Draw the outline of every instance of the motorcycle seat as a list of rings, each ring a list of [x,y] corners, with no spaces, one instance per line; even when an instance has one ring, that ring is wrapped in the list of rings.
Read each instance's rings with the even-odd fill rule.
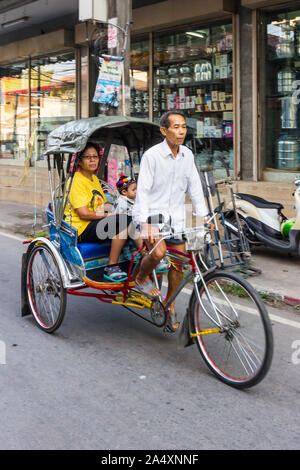
[[[248,202],[253,204],[255,207],[265,209],[272,209],[281,210],[283,207],[283,205],[279,203],[271,202],[264,200],[264,199],[257,196],[241,193],[235,193],[236,197],[242,199],[243,199]]]

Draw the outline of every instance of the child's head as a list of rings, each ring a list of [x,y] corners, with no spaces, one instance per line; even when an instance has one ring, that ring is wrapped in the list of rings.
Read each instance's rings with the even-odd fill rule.
[[[136,180],[130,177],[129,177],[122,175],[119,179],[116,185],[118,190],[120,194],[129,198],[130,199],[134,200],[136,196],[136,189],[137,185],[136,184]]]

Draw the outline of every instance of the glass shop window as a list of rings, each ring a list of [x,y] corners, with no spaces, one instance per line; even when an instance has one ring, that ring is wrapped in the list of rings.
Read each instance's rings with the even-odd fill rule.
[[[170,33],[155,33],[154,38],[154,65],[153,106],[154,120],[158,122],[160,117],[166,110],[181,110],[186,117],[188,132],[185,144],[193,150],[197,166],[212,164],[216,170],[224,168],[218,156],[223,157],[231,170],[233,169],[233,90],[232,23],[202,27],[189,27]]]
[[[148,84],[149,78],[149,40],[145,40],[131,43],[130,72],[130,77],[131,97],[130,108],[131,116],[148,119],[149,115],[149,88]]]
[[[31,65],[31,101],[30,105],[31,119],[31,133],[33,133],[35,138],[35,146],[38,160],[42,159],[42,155],[48,133],[60,125],[73,120],[76,118],[76,99],[75,84],[76,70],[74,52],[69,53],[64,53],[32,60]]]
[[[29,133],[29,71],[26,63],[19,63],[0,67],[0,159],[13,159],[23,161],[26,157],[26,151],[28,143]]]
[[[300,123],[300,7],[298,11],[284,11],[269,14],[265,17],[264,26],[265,70],[263,85],[265,92],[265,109],[263,127],[263,134],[265,138],[264,152],[266,169],[290,171],[298,171],[300,167],[300,139],[299,135]]]

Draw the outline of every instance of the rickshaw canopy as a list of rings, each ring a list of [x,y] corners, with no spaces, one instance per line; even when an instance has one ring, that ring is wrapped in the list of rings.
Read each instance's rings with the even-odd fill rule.
[[[46,147],[44,154],[46,155],[64,153],[69,153],[74,154],[82,151],[88,142],[96,142],[104,147],[113,144],[126,146],[129,152],[135,151],[140,152],[162,141],[159,125],[147,120],[132,117],[118,116],[99,116],[101,117],[86,118],[69,122],[56,128],[48,135]]]

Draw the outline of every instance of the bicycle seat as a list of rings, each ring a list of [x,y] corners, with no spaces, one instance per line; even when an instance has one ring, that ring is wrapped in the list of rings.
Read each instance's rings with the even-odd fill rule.
[[[237,198],[243,199],[248,202],[254,205],[255,207],[265,209],[274,209],[281,210],[283,207],[283,205],[279,203],[271,202],[264,200],[264,199],[257,196],[241,193],[234,193]]]

